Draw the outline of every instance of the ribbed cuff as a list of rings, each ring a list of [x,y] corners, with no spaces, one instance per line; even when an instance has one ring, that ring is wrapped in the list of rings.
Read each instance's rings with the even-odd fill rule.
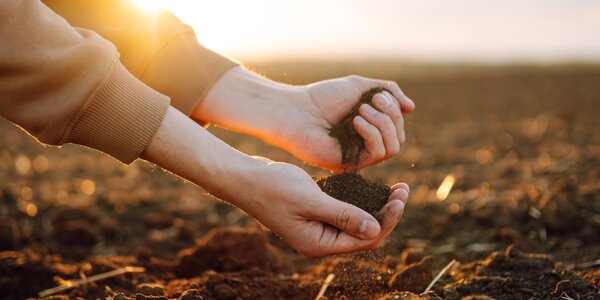
[[[151,89],[128,72],[120,62],[116,61],[106,80],[90,99],[71,123],[61,143],[74,143],[87,146],[104,152],[127,164],[139,157],[144,150],[159,127],[169,106],[169,98]]]

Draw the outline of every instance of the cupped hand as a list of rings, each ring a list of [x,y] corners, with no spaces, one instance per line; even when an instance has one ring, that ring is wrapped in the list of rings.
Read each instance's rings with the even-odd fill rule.
[[[256,175],[260,182],[252,188],[252,197],[255,201],[245,201],[241,208],[250,214],[304,256],[311,258],[344,253],[373,249],[379,246],[384,239],[388,236],[399,222],[409,195],[409,186],[402,182],[391,187],[392,192],[388,202],[382,209],[383,220],[380,225],[371,215],[357,207],[335,199],[323,193],[309,175],[300,168],[286,163],[266,162],[265,166]]]
[[[395,82],[372,79],[356,76],[346,77],[318,82],[305,87],[306,95],[305,99],[295,99],[292,109],[288,109],[278,133],[279,145],[301,159],[311,164],[335,171],[341,171],[341,149],[339,143],[329,135],[329,129],[348,115],[363,93],[373,88],[381,87],[391,91],[376,94],[372,100],[372,104],[362,104],[359,110],[359,115],[355,117],[353,121],[356,131],[365,141],[365,149],[360,158],[358,168],[363,168],[383,161],[397,154],[405,140],[403,113],[408,113],[413,111],[415,107],[414,102],[404,94]]]

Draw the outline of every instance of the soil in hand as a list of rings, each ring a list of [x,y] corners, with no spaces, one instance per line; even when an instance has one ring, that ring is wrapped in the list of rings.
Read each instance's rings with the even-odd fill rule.
[[[380,211],[387,202],[390,195],[390,187],[386,185],[364,179],[363,177],[356,173],[343,173],[317,179],[317,184],[325,193],[334,198],[354,205],[366,211],[372,215],[380,222],[383,220]]]
[[[389,91],[383,88],[375,88],[367,91],[360,96],[360,99],[352,109],[349,115],[348,115],[338,123],[332,126],[329,132],[329,135],[335,138],[339,142],[342,149],[342,167],[344,168],[344,172],[351,172],[356,169],[361,152],[365,149],[365,142],[359,134],[357,133],[353,123],[354,117],[358,116],[358,108],[364,103],[371,103],[371,101],[376,94],[385,91]]]
[[[373,97],[378,93],[389,90],[382,88],[374,88],[362,94],[360,100],[352,109],[351,113],[339,122],[331,127],[329,135],[337,139],[341,147],[342,157],[342,165],[344,172],[354,172],[359,162],[360,155],[365,148],[364,140],[356,131],[354,127],[353,120],[359,113],[359,107],[364,103],[371,103]]]
[[[361,153],[365,148],[364,140],[355,130],[353,122],[354,117],[358,115],[359,106],[365,103],[371,103],[373,96],[387,90],[383,88],[373,88],[363,94],[348,116],[331,128],[330,135],[338,140],[341,148],[342,156],[342,167],[344,173],[318,179],[317,183],[324,192],[336,199],[349,203],[362,209],[368,212],[381,222],[382,218],[380,211],[387,202],[390,192],[389,186],[364,179],[361,175],[357,174],[356,171]]]

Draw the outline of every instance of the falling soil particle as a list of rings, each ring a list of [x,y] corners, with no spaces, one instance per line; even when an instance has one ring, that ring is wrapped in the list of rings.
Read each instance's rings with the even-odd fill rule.
[[[334,198],[354,205],[366,211],[375,217],[378,221],[382,222],[382,216],[380,212],[381,208],[386,204],[390,193],[390,187],[386,185],[367,180],[358,174],[354,173],[343,173],[317,179],[317,184],[325,193]]]
[[[358,114],[359,108],[363,103],[371,103],[372,98],[378,93],[389,91],[383,88],[374,88],[362,94],[358,102],[352,109],[349,115],[348,115],[337,124],[333,125],[330,131],[330,136],[336,138],[341,148],[343,174],[334,175],[317,179],[317,183],[321,189],[327,194],[337,199],[354,205],[366,211],[372,215],[380,222],[383,220],[380,211],[387,202],[390,192],[389,186],[364,179],[362,176],[356,173],[361,153],[365,148],[365,144],[363,139],[356,131],[354,127],[353,120]]]
[[[337,139],[341,147],[342,157],[342,165],[345,172],[350,172],[354,171],[359,161],[360,155],[365,148],[364,140],[362,138],[356,131],[354,127],[353,120],[359,113],[359,107],[365,103],[371,103],[373,97],[378,93],[385,91],[389,91],[383,88],[374,88],[362,94],[360,100],[352,109],[350,114],[348,115],[338,123],[332,126],[329,135]]]

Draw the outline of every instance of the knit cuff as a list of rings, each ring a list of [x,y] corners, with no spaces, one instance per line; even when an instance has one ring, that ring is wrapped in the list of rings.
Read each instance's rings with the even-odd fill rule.
[[[105,81],[91,97],[70,124],[61,143],[74,143],[90,147],[106,153],[127,164],[132,162],[141,155],[158,129],[164,117],[169,106],[169,98],[151,89],[128,72],[120,62],[116,61]]]

